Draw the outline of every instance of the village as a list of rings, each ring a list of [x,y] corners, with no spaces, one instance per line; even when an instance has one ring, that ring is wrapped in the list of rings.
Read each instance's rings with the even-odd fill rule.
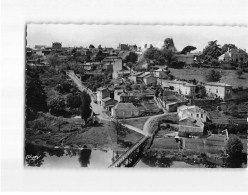
[[[84,119],[85,127],[78,127],[85,134],[87,128],[103,122],[114,120],[122,126],[145,135],[153,133],[153,141],[151,149],[148,153],[153,156],[151,151],[164,150],[182,150],[209,154],[210,162],[213,155],[216,161],[222,156],[230,156],[226,149],[230,135],[239,140],[242,146],[241,151],[247,154],[247,140],[248,86],[233,86],[231,82],[222,82],[223,71],[230,71],[234,72],[236,80],[244,81],[248,75],[248,55],[245,50],[240,49],[232,44],[226,44],[221,48],[216,41],[209,42],[203,51],[193,52],[196,48],[192,46],[187,46],[181,51],[177,50],[172,38],[166,38],[162,49],[146,44],[142,48],[136,45],[120,44],[115,48],[90,45],[89,47],[65,47],[59,42],[54,42],[50,47],[45,45],[37,45],[33,48],[26,47],[26,59],[27,71],[38,72],[43,84],[50,81],[55,74],[59,77],[52,86],[47,85],[44,90],[47,95],[46,100],[49,108],[43,112],[43,119],[46,120],[45,112],[49,112],[53,116],[65,118],[73,116],[75,120]],[[46,125],[37,122],[37,117],[29,117],[36,122],[29,125],[27,134],[30,139],[34,139],[36,144],[42,143],[48,144],[41,137],[47,134],[42,131],[33,135],[30,129],[46,129]],[[83,109],[80,103],[80,92],[86,91],[90,98],[88,105],[90,110],[88,116],[82,116]],[[202,79],[197,79],[199,75],[188,78],[176,74],[176,70],[191,71],[201,70],[204,74]],[[68,134],[57,142],[52,142],[57,146],[62,143],[66,143],[66,147],[79,147]],[[155,121],[156,125],[148,128],[147,132],[143,132],[149,118],[159,116]],[[137,142],[140,137],[130,132],[131,146]],[[73,121],[74,126],[69,128],[73,131],[79,131],[76,124],[81,122]],[[41,76],[46,71],[52,73],[46,77]],[[80,146],[88,144],[81,141]],[[96,131],[103,128],[94,127]],[[64,127],[60,123],[59,130]],[[117,135],[117,145],[119,140]],[[88,109],[84,108],[86,113]],[[133,140],[135,135],[137,139]]]

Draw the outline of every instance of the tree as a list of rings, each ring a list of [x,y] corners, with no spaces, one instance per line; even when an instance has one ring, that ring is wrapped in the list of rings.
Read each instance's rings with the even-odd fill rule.
[[[81,100],[79,95],[74,95],[71,93],[67,95],[67,106],[71,108],[79,108],[81,104]]]
[[[196,47],[188,45],[189,46],[184,47],[182,51],[179,53],[184,54],[189,53],[194,50],[197,49]]]
[[[102,46],[100,44],[98,47],[99,50],[102,50]]]
[[[127,62],[136,63],[138,59],[138,55],[134,52],[130,52],[128,56],[126,56],[125,61]]]
[[[105,57],[105,56],[101,50],[97,53],[95,60],[96,61],[102,61]]]
[[[139,87],[136,83],[132,85],[132,89],[137,90],[139,89]]]
[[[165,48],[161,50],[161,54],[167,61],[169,65],[174,61],[175,61],[175,59],[174,52],[168,49]]]
[[[237,47],[233,44],[224,44],[222,47],[222,53],[224,53],[228,51],[228,49],[237,49]]]
[[[161,52],[158,48],[152,47],[153,48],[148,48],[144,53],[144,58],[146,59],[153,60],[158,58],[161,54]]]
[[[208,42],[208,45],[203,49],[203,53],[202,56],[204,60],[208,62],[214,58],[214,59],[218,59],[218,58],[222,53],[222,49],[221,49],[219,44],[217,44],[217,40],[213,41]]]
[[[206,81],[209,82],[216,82],[220,81],[221,77],[221,75],[219,71],[216,71],[213,69],[208,72],[207,73],[205,76]]]
[[[238,76],[238,78],[241,78],[242,73],[243,75],[243,71],[244,70],[240,69],[236,71],[236,73]]]
[[[31,70],[27,72],[26,83],[26,103],[25,107],[26,115],[26,121],[33,120],[36,116],[37,112],[40,111],[46,112],[48,109],[46,100],[47,98],[47,96],[45,92],[41,82],[39,78],[39,74]]]
[[[168,49],[171,47],[175,47],[174,44],[174,42],[172,38],[166,38],[164,41],[164,43],[163,48]]]
[[[86,124],[89,117],[90,117],[92,113],[91,102],[91,98],[89,94],[85,91],[84,91],[80,94],[81,104],[80,108],[81,112],[81,118],[84,119],[84,120]]]
[[[48,56],[47,60],[50,65],[51,66],[55,66],[59,65],[60,62],[59,59],[58,55],[52,55]]]
[[[65,112],[65,98],[64,100],[63,96],[59,96],[54,98],[49,102],[50,113],[56,116],[63,116]]]
[[[243,145],[240,139],[240,137],[239,139],[236,135],[230,134],[229,137],[229,139],[225,147],[226,153],[231,157],[235,157],[241,154],[243,149]]]
[[[89,48],[92,49],[94,49],[95,48],[93,44],[90,44]]]

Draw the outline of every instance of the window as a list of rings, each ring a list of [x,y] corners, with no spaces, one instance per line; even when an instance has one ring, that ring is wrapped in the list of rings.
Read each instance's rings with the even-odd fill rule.
[[[210,89],[209,87],[209,91],[210,93]]]
[[[203,118],[203,114],[201,114],[201,118]]]
[[[199,118],[199,114],[197,114],[196,117]]]
[[[218,89],[216,89],[216,93],[218,93]]]

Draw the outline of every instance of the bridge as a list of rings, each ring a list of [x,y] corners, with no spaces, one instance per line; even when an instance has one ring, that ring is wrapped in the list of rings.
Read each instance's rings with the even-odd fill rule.
[[[138,142],[122,155],[112,164],[108,167],[110,168],[121,167],[131,167],[135,166],[135,165],[138,161],[140,156],[145,148],[148,142],[149,138],[150,137],[143,137],[143,138],[138,141]]]
[[[162,119],[163,119],[164,116],[174,114],[176,113],[163,113],[163,114],[152,116],[148,119],[144,125],[143,130],[137,128],[133,126],[125,124],[121,124],[124,126],[145,136],[141,139],[134,145],[129,149],[122,155],[113,163],[109,166],[109,168],[120,167],[133,167],[138,161],[140,157],[140,156],[149,142],[149,140],[154,134],[158,127],[158,121]],[[69,76],[74,82],[77,86],[80,91],[85,91],[90,95],[92,99],[96,98],[92,91],[84,86],[82,84],[81,80],[75,75],[74,71],[66,71],[67,76]],[[109,117],[109,119],[103,119],[105,120],[114,121],[114,122],[118,121],[113,117]],[[96,106],[97,105],[93,104],[93,110],[97,111],[96,110]]]

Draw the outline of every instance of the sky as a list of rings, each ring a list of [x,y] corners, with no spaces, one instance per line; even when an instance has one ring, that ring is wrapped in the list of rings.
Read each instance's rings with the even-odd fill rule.
[[[103,47],[111,47],[116,48],[119,43],[126,44],[135,44],[143,48],[145,44],[161,47],[165,38],[173,38],[176,47],[178,51],[182,50],[185,46],[190,45],[195,46],[197,51],[201,51],[206,46],[209,41],[217,40],[220,45],[228,43],[234,44],[239,48],[248,50],[248,39],[247,34],[248,31],[246,27],[242,27],[234,26],[236,27],[224,26],[183,26],[161,25],[111,25],[113,24],[104,25],[74,24],[27,24],[27,46],[32,47],[36,45],[44,45],[51,46],[53,42],[62,42],[62,47],[81,47],[79,46],[88,47],[91,43],[95,46],[101,45]]]

